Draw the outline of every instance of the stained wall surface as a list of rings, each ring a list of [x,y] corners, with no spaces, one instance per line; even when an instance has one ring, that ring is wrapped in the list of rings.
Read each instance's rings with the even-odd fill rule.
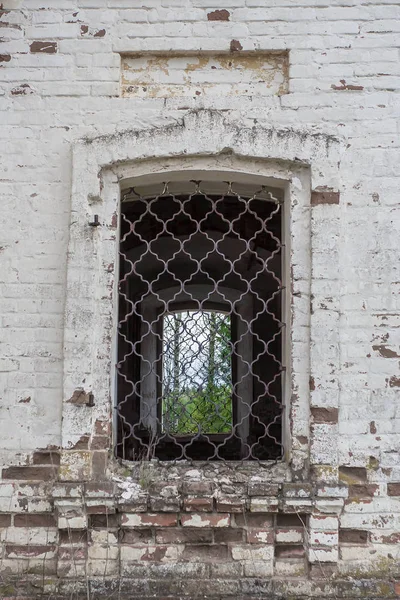
[[[361,588],[368,598],[400,596],[400,431],[399,176],[400,5],[392,0],[284,0],[272,3],[257,0],[147,0],[137,3],[127,0],[5,0],[0,10],[0,134],[1,138],[0,335],[0,561],[5,597],[36,594],[38,588],[61,596],[88,588],[101,595],[117,590],[139,596],[197,596],[201,580],[212,597],[237,597],[276,594],[355,596]],[[223,153],[225,139],[233,155],[270,160],[277,175],[286,178],[296,199],[297,167],[308,173],[310,190],[305,192],[304,221],[295,221],[297,239],[303,226],[306,252],[294,255],[293,319],[306,318],[305,336],[292,339],[293,345],[307,343],[310,358],[292,391],[291,434],[293,456],[303,456],[301,465],[283,463],[271,469],[242,466],[233,472],[224,466],[178,467],[118,465],[112,458],[111,419],[106,410],[95,418],[65,404],[82,384],[66,367],[73,354],[72,337],[88,337],[88,320],[71,317],[68,307],[92,285],[83,261],[78,285],[70,286],[79,240],[90,240],[83,214],[92,215],[94,203],[110,206],[100,184],[102,169],[113,168],[117,184],[123,162],[170,156]],[[83,165],[88,165],[88,193],[79,205],[77,187],[84,186]],[[111,218],[103,223],[112,240],[116,225]],[[112,338],[104,352],[112,357]],[[85,366],[90,359],[78,355],[79,363]],[[160,140],[158,151],[151,147],[154,139]],[[109,395],[107,380],[101,393]],[[80,433],[79,422],[89,425]]]

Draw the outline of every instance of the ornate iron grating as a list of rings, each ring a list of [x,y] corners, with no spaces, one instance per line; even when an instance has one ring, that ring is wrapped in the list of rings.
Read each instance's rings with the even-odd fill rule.
[[[282,456],[282,345],[284,324],[282,320],[282,202],[265,187],[246,186],[228,182],[191,181],[166,183],[146,188],[132,188],[124,194],[121,211],[117,384],[117,456],[130,460],[157,458],[164,460],[259,460],[276,459]]]

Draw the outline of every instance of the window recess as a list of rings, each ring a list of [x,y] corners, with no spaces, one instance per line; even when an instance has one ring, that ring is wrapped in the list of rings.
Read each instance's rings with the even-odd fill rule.
[[[121,212],[116,418],[117,426],[116,455],[130,461],[157,457],[162,460],[264,460],[280,458],[283,454],[282,433],[283,334],[282,307],[283,296],[282,275],[282,212],[281,191],[258,186],[227,182],[181,181],[133,188],[124,191]]]

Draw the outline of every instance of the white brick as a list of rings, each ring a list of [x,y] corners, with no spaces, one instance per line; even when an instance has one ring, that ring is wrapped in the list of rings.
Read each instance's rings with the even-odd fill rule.
[[[255,514],[276,512],[278,508],[309,512],[310,561],[336,562],[337,525],[372,532],[368,548],[342,547],[339,571],[351,574],[349,563],[364,573],[398,553],[389,536],[400,529],[400,499],[386,496],[386,483],[400,481],[400,412],[398,398],[400,320],[398,239],[400,234],[398,108],[400,7],[391,0],[371,0],[368,4],[333,0],[283,0],[279,5],[257,0],[145,0],[137,4],[131,0],[7,0],[3,17],[0,80],[1,215],[0,224],[1,287],[0,292],[0,463],[3,467],[30,464],[33,450],[62,444],[62,437],[76,444],[83,429],[90,433],[97,417],[111,414],[104,391],[110,389],[110,349],[99,329],[107,320],[109,289],[100,288],[98,268],[104,251],[115,262],[116,248],[100,230],[87,240],[84,262],[69,279],[76,306],[83,308],[80,320],[69,313],[64,327],[69,236],[75,226],[85,238],[87,218],[93,207],[82,194],[82,213],[71,215],[71,181],[82,166],[77,159],[72,172],[72,148],[83,138],[105,137],[91,144],[81,181],[73,185],[99,195],[101,167],[115,162],[115,178],[131,177],[129,162],[140,145],[140,159],[154,157],[164,124],[169,126],[169,140],[160,161],[166,170],[170,155],[208,156],[207,170],[224,169],[226,156],[219,147],[216,162],[213,158],[214,125],[189,132],[190,110],[215,109],[227,120],[226,148],[233,149],[230,166],[235,165],[235,151],[240,147],[240,165],[253,156],[250,171],[262,172],[265,163],[279,181],[291,177],[290,246],[287,288],[294,287],[290,329],[292,357],[286,362],[293,379],[290,421],[295,449],[284,446],[298,476],[307,460],[323,478],[313,499],[279,501],[274,497],[251,498],[249,509]],[[168,74],[156,68],[158,94],[141,89],[141,97],[121,98],[120,53],[187,53],[199,59],[199,51],[228,54],[233,38],[246,50],[290,50],[289,94],[267,96],[264,78],[250,89],[234,68],[227,68],[222,79],[216,68],[189,72],[196,86],[210,86],[199,96],[189,89],[181,58],[170,58]],[[84,479],[91,476],[89,456],[74,465],[75,488],[57,484],[52,493],[61,529],[87,528],[87,516],[80,512]],[[22,487],[3,481],[0,485],[0,509],[4,514],[53,512],[48,488]],[[114,532],[92,531],[88,562],[77,565],[81,577],[118,577]],[[380,486],[375,498],[344,503],[348,488],[336,485],[338,465],[367,468],[369,482]],[[272,577],[272,549],[234,546],[235,561],[245,577]],[[8,527],[1,531],[1,544],[55,544],[56,529]],[[297,222],[294,216],[307,186],[340,189],[340,205],[309,206],[309,194]],[[83,384],[95,389],[95,407],[73,412],[63,391]],[[339,424],[315,423],[309,432],[311,408],[339,408]],[[8,558],[2,554],[2,568],[15,572],[42,566],[43,560]],[[156,550],[123,547],[123,560],[151,562]],[[307,147],[326,133],[341,139],[339,152],[332,141],[307,154]],[[277,561],[279,577],[296,575],[301,563]],[[34,41],[57,42],[57,53],[29,51]],[[181,97],[167,93],[162,85],[168,77],[182,83]],[[230,21],[208,21],[208,12],[227,9]],[[301,533],[277,534],[282,543],[300,542]],[[165,562],[178,562],[182,548],[167,551]],[[251,145],[264,127],[269,134],[259,148]],[[146,139],[128,138],[126,131],[150,131]],[[93,377],[92,363],[104,365],[109,364]],[[278,481],[290,480],[291,474],[281,469]],[[109,210],[107,200],[98,204],[99,213]],[[77,352],[66,367],[72,342]],[[310,165],[300,182],[301,165]],[[112,556],[103,556],[108,543]],[[105,37],[93,37],[103,28]],[[235,60],[246,61],[238,51]]]

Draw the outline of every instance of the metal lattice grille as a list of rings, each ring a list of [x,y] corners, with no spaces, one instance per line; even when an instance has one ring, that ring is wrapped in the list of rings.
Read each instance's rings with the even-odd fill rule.
[[[177,182],[149,188],[132,188],[125,193],[121,213],[117,386],[117,455],[128,460],[157,457],[163,460],[182,459],[210,460],[275,459],[282,455],[281,430],[282,404],[282,265],[282,202],[266,188],[219,182]]]

